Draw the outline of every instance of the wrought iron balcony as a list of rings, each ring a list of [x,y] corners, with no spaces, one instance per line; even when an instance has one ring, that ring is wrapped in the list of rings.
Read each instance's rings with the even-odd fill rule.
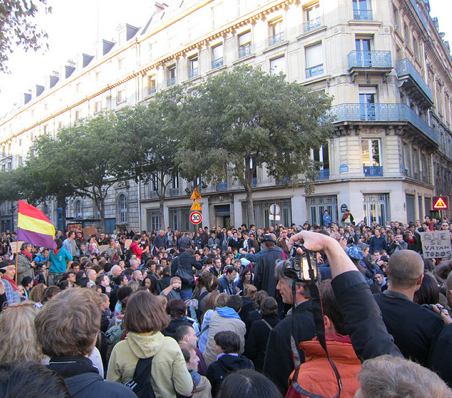
[[[285,176],[281,178],[276,178],[275,180],[275,184],[278,185],[287,185],[290,181],[290,180],[288,176]]]
[[[176,84],[176,78],[174,77],[172,78],[168,78],[167,81],[167,86],[172,86]]]
[[[363,166],[363,172],[366,177],[379,177],[383,176],[383,166]]]
[[[317,180],[328,180],[330,176],[330,170],[328,169],[322,169],[318,171]]]
[[[193,69],[189,69],[189,71],[188,75],[189,79],[191,79],[199,75],[199,68],[191,68]]]
[[[242,58],[246,57],[250,55],[251,55],[251,44],[247,44],[249,45],[244,45],[239,47],[239,59]]]
[[[321,18],[319,17],[312,20],[308,21],[303,24],[303,32],[306,33],[319,28],[321,27]]]
[[[372,9],[354,9],[353,12],[353,19],[356,20],[373,20],[373,16]]]
[[[219,57],[221,58],[218,58],[212,61],[212,69],[214,69],[222,67],[224,63],[223,57]]]
[[[348,61],[349,69],[360,69],[375,68],[387,70],[391,71],[392,67],[391,51],[353,51],[348,54]]]
[[[416,1],[417,0],[410,0],[410,1],[414,8],[416,13],[424,27],[428,30],[428,22],[426,18],[419,7]]]
[[[169,196],[177,196],[181,195],[181,191],[180,188],[170,188],[168,194],[169,192]]]
[[[217,184],[216,183],[216,187],[215,187],[217,192],[223,192],[227,191],[228,187],[228,185],[226,181],[224,181]]]
[[[310,78],[315,76],[322,75],[324,72],[323,64],[322,64],[307,68],[306,69],[306,78]]]
[[[397,62],[396,69],[397,75],[399,79],[404,81],[408,85],[416,87],[418,91],[425,97],[430,104],[433,104],[433,95],[431,90],[420,74],[409,60],[405,58]]]
[[[409,123],[421,132],[427,138],[438,145],[439,141],[438,133],[434,130],[410,108],[404,104],[399,104],[395,103],[391,104],[386,103],[372,104],[347,103],[335,106],[331,109],[336,117],[335,122],[405,122]]]
[[[269,46],[272,46],[277,44],[283,42],[284,38],[284,34],[283,32],[279,32],[281,33],[274,34],[269,37]]]

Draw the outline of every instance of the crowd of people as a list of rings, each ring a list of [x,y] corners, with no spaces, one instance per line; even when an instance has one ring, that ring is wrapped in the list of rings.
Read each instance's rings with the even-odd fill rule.
[[[452,306],[452,260],[447,258],[427,259],[422,258],[421,233],[436,230],[451,231],[447,218],[440,220],[428,217],[408,226],[396,221],[383,226],[355,225],[351,213],[337,225],[325,213],[322,225],[284,226],[265,228],[243,225],[237,228],[200,228],[195,232],[174,231],[170,228],[152,233],[123,232],[85,236],[81,231],[57,232],[55,249],[40,248],[24,241],[18,253],[14,253],[15,233],[3,233],[0,239],[1,270],[0,289],[0,397],[53,397],[199,397],[203,398],[306,397],[452,397],[452,320],[449,314]]]

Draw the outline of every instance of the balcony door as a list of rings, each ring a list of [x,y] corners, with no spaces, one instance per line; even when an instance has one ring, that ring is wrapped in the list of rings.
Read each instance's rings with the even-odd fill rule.
[[[371,67],[372,65],[371,52],[371,39],[365,38],[356,38],[355,41],[355,47],[356,51],[357,63],[360,67]]]
[[[359,94],[360,112],[360,119],[367,121],[372,121],[376,120],[376,109],[375,102],[376,93],[371,93],[365,92]]]

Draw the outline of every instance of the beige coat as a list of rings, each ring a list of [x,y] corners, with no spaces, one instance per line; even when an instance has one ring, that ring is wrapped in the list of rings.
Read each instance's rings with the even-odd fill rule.
[[[241,319],[221,317],[216,310],[214,311],[210,320],[209,324],[208,333],[208,337],[205,352],[203,353],[207,366],[208,366],[217,359],[217,353],[215,350],[216,345],[214,339],[215,334],[222,331],[232,331],[238,334],[240,338],[240,354],[244,352],[245,338],[246,331],[246,327],[244,323]]]
[[[108,366],[107,380],[126,383],[132,379],[139,358],[148,358],[153,356],[151,376],[151,381],[155,394],[156,398],[176,398],[176,393],[185,396],[191,396],[193,389],[193,384],[191,376],[187,369],[185,361],[179,345],[173,338],[163,336],[161,332],[140,334],[129,332],[125,340],[117,343],[113,349]]]

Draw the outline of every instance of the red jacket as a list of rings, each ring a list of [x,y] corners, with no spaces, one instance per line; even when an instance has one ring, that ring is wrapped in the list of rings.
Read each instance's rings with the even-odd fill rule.
[[[317,339],[300,343],[300,348],[304,351],[305,357],[305,362],[300,365],[297,381],[300,386],[307,391],[327,398],[334,397],[337,392],[337,383],[335,375],[327,359],[324,351]],[[351,341],[348,336],[337,336],[337,339],[331,340],[327,340],[327,346],[330,357],[336,365],[342,381],[342,387],[341,398],[353,398],[359,387],[358,376],[361,369],[361,363],[354,351]],[[289,381],[289,389],[285,398],[299,398],[306,396],[297,392],[292,385],[292,380],[296,371],[295,369],[290,376]]]
[[[141,257],[142,257],[143,250],[136,241],[134,242],[132,242],[130,246],[130,249],[135,256],[136,254],[137,259],[141,261]]]

